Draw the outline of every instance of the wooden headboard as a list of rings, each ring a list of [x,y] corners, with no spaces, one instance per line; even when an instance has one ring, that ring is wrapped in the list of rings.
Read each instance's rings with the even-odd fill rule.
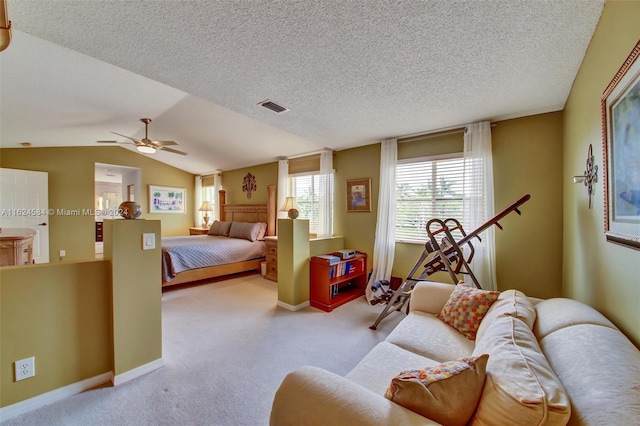
[[[267,204],[226,204],[226,190],[219,190],[219,216],[221,221],[254,222],[263,222],[267,224],[266,236],[274,236],[276,232],[276,207],[275,186],[267,185],[268,196],[268,200]]]

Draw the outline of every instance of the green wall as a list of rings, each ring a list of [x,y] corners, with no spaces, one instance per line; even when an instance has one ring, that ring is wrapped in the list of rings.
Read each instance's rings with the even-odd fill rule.
[[[0,406],[4,407],[29,398],[112,371],[111,306],[111,289],[108,261],[52,263],[29,266],[14,266],[0,268],[0,334],[2,343],[0,349]],[[30,356],[35,356],[36,376],[14,383],[13,362]]]
[[[143,210],[142,218],[157,219],[162,221],[163,235],[189,235],[188,227],[193,226],[194,175],[165,164],[143,155],[118,147],[81,147],[59,148],[10,148],[0,149],[0,167],[48,172],[49,176],[49,209],[95,209],[95,162],[141,168],[141,203]],[[54,215],[49,218],[50,246],[50,262],[81,260],[94,257],[94,236],[95,222],[93,216],[62,216]],[[187,188],[187,214],[149,214],[148,184]],[[57,255],[61,249],[66,250],[66,257],[61,259]]]
[[[226,190],[227,200],[228,204],[267,204],[267,186],[272,185],[277,186],[278,180],[278,163],[268,163],[261,165],[255,166],[223,172],[221,182],[222,189]],[[256,178],[256,191],[252,192],[251,198],[247,198],[247,193],[242,191],[244,179],[248,172]],[[277,210],[281,206],[276,206]]]
[[[562,114],[558,112],[499,122],[492,130],[492,141],[494,161],[495,209],[497,213],[526,193],[532,194],[531,200],[522,207],[523,216],[510,215],[501,222],[505,229],[496,231],[497,275],[499,289],[516,288],[531,296],[544,298],[560,296],[562,292],[562,213],[560,208],[562,201]],[[336,173],[334,234],[344,236],[344,246],[366,252],[371,256],[373,252],[377,217],[379,178],[380,144],[376,144],[337,152],[335,158]],[[398,158],[401,159],[443,154],[463,150],[463,134],[434,137],[418,141],[398,143]],[[346,179],[372,178],[372,213],[346,213]],[[405,279],[425,247],[419,244],[396,243],[393,275]],[[431,279],[447,282],[451,281],[446,274],[436,274]]]
[[[603,92],[640,38],[640,0],[626,1],[608,1],[604,7],[602,15],[576,78],[564,110],[564,148],[563,175],[564,201],[563,205],[564,241],[564,263],[563,272],[564,294],[593,306],[602,312],[627,334],[636,344],[640,346],[640,311],[637,306],[640,301],[640,252],[631,249],[606,242],[604,232],[603,158],[600,102]],[[584,172],[588,145],[592,144],[596,164],[599,168],[598,179],[592,201],[592,209],[588,210],[588,198],[585,186],[573,184],[571,177]]]

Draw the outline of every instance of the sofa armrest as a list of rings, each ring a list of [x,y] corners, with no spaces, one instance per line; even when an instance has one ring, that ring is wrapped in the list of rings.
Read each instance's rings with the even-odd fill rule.
[[[435,282],[431,281],[421,281],[416,284],[411,294],[410,305],[410,311],[419,311],[435,315],[439,313],[448,300],[456,285]]]
[[[270,419],[270,426],[291,425],[319,426],[332,425],[376,425],[385,426],[391,424],[416,425],[435,425],[438,424],[401,406],[369,390],[350,380],[319,368],[307,366],[288,374],[275,394]]]

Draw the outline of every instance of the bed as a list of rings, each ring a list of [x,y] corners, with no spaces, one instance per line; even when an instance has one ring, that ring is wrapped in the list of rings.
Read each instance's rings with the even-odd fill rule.
[[[259,271],[266,255],[266,245],[262,240],[253,241],[243,238],[232,238],[223,236],[203,235],[196,236],[166,237],[162,238],[162,265],[163,287],[180,284],[254,270]],[[265,223],[264,236],[275,236],[276,213],[275,202],[275,186],[269,185],[267,189],[268,193],[268,204],[226,204],[226,193],[223,189],[219,193],[220,222],[236,222],[244,225],[245,230],[251,227],[247,223]]]

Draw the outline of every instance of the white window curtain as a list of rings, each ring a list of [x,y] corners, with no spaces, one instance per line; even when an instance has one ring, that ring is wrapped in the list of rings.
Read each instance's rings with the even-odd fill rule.
[[[320,153],[319,197],[318,201],[319,205],[318,222],[317,237],[322,238],[327,238],[332,236],[332,198],[331,181],[333,170],[333,151],[329,150],[325,150]]]
[[[397,139],[382,140],[381,148],[379,194],[377,212],[377,221],[374,247],[372,272],[366,290],[367,300],[370,304],[374,296],[371,288],[372,284],[379,280],[390,280],[393,266],[395,247],[395,227],[396,193],[395,172],[397,160]]]
[[[288,197],[290,192],[289,175],[289,161],[286,159],[281,159],[278,163],[278,179],[276,209],[277,207],[277,218],[288,218],[288,212],[281,212],[280,208],[284,205],[286,197]]]
[[[212,222],[216,220],[220,220],[220,212],[221,206],[219,206],[219,192],[222,188],[221,183],[221,174],[217,172],[214,176],[214,201],[214,207],[213,218]]]
[[[195,176],[194,212],[194,226],[199,227],[203,224],[203,212],[199,211],[202,201],[202,176]]]
[[[464,179],[463,226],[467,232],[471,232],[494,216],[494,197],[491,135],[490,122],[481,122],[468,125],[464,137]],[[495,228],[492,226],[481,234],[482,243],[476,239],[472,241],[476,250],[470,267],[482,287],[488,290],[497,290],[495,266]]]

